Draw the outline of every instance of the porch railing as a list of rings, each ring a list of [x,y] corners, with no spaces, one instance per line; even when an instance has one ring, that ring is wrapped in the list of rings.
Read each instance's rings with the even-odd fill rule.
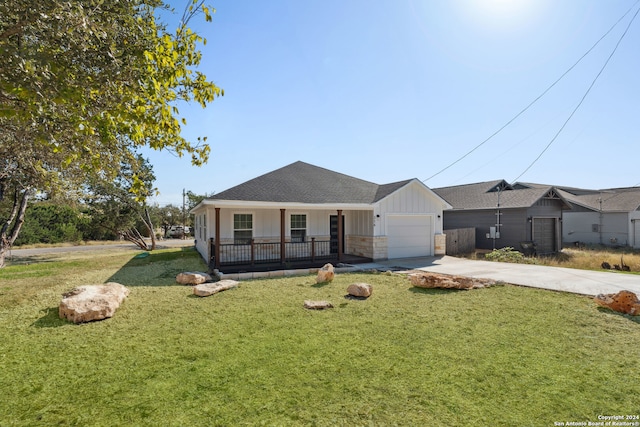
[[[220,259],[218,265],[250,265],[272,263],[278,263],[282,261],[281,252],[281,243],[257,243],[252,239],[250,244],[220,244],[219,247],[220,254],[216,253],[215,239],[210,239],[210,252],[211,256],[210,263],[212,266],[216,264],[216,258]],[[312,261],[335,258],[337,254],[331,252],[331,240],[317,240],[312,237],[309,241],[303,242],[288,242],[284,244],[285,254],[284,258],[285,262],[294,261]]]

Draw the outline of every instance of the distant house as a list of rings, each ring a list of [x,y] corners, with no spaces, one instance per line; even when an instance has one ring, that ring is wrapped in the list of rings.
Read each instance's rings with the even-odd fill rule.
[[[589,190],[564,187],[559,187],[559,192],[572,205],[572,210],[567,212],[564,217],[563,240],[568,243],[602,244],[612,246],[628,246],[640,249],[640,188],[636,187],[601,190]]]
[[[497,249],[505,247],[512,247],[518,250],[528,251],[533,242],[537,254],[552,253],[562,250],[562,230],[563,212],[571,207],[554,187],[519,184],[512,185],[503,180],[498,180],[471,184],[432,189],[433,191],[449,203],[453,207],[444,212],[444,232],[451,229],[468,228],[476,228],[476,249]]]
[[[244,270],[269,268],[297,263],[347,262],[444,254],[444,237],[442,233],[442,213],[449,205],[420,181],[415,179],[380,185],[302,162],[297,162],[253,179],[203,200],[191,212],[195,217],[194,235],[197,249],[213,268]]]

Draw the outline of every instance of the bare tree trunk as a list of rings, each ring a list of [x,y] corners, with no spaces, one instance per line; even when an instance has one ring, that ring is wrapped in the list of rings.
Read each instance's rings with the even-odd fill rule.
[[[148,251],[153,251],[156,247],[156,241],[155,236],[153,230],[153,225],[147,208],[145,206],[144,211],[144,215],[140,212],[138,212],[140,218],[145,225],[145,227],[148,231],[151,239],[151,245],[149,245],[141,234],[136,228],[132,228],[121,233],[124,239],[129,241],[135,244],[142,249]]]
[[[156,246],[156,241],[155,237],[154,228],[147,208],[145,205],[144,211],[146,219],[145,218],[144,222],[149,232],[149,234],[151,238],[151,249],[149,250],[155,250]]]
[[[6,253],[10,250],[18,235],[24,222],[24,218],[29,198],[29,187],[21,191],[15,190],[13,205],[10,215],[2,225],[0,232],[0,269],[5,266]]]
[[[150,249],[147,243],[144,238],[139,232],[136,228],[131,228],[121,233],[124,239],[133,243],[137,245],[140,249],[149,251]]]

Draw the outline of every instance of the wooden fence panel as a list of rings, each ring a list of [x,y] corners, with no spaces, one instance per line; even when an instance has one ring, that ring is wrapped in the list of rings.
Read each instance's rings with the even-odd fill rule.
[[[465,228],[461,229],[456,229],[444,230],[446,237],[446,255],[457,255],[471,253],[475,250],[475,242],[476,238],[475,228]]]

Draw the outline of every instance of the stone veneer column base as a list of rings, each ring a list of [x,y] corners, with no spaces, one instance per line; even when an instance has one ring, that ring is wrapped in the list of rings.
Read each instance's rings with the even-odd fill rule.
[[[446,234],[436,234],[434,237],[434,245],[435,243],[434,250],[434,255],[438,256],[439,255],[445,255],[446,253]]]

